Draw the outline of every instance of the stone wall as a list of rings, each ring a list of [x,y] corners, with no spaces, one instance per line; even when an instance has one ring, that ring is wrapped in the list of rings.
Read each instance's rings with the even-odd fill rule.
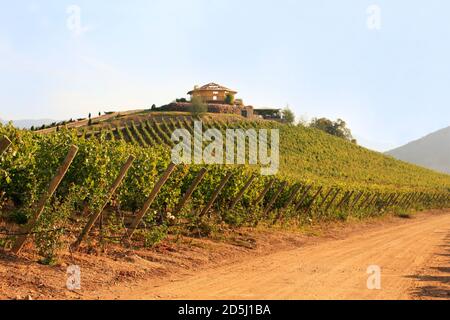
[[[253,106],[239,106],[223,104],[214,104],[208,103],[208,112],[212,113],[233,114],[240,115],[244,116],[248,118],[253,118]],[[177,112],[188,112],[192,103],[186,102],[187,103],[181,102],[176,102],[169,104],[158,109],[162,111]]]

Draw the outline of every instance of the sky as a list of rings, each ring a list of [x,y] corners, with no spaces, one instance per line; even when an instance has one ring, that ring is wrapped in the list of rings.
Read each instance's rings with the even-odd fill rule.
[[[185,96],[194,86],[215,82],[236,90],[246,104],[256,107],[290,107],[301,120],[315,117],[340,118],[345,120],[360,144],[377,151],[386,151],[450,125],[450,21],[448,17],[450,2],[446,0],[384,0],[377,1],[355,0],[244,0],[114,0],[66,1],[62,0],[12,1],[0,0],[0,118],[6,120],[53,118],[59,120],[86,116],[90,112],[147,108],[154,104],[159,106]]]

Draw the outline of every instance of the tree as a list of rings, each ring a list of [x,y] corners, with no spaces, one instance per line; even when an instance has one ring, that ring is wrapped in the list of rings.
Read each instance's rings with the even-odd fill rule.
[[[189,111],[191,112],[193,116],[199,116],[207,112],[208,108],[206,104],[202,101],[200,97],[193,97],[191,100],[191,106],[189,107]]]
[[[318,129],[323,131],[327,133],[350,141],[354,143],[358,143],[353,137],[349,128],[348,129],[345,121],[341,119],[337,119],[337,121],[333,121],[329,119],[325,118],[315,118],[310,122],[310,127]]]
[[[156,110],[156,106],[154,103],[151,107],[151,110]]]
[[[295,114],[291,111],[289,107],[286,107],[286,108],[282,110],[282,117],[285,122],[289,124],[293,124],[295,121]]]
[[[235,99],[235,97],[231,94],[227,94],[225,98],[225,103],[229,105],[234,105]]]

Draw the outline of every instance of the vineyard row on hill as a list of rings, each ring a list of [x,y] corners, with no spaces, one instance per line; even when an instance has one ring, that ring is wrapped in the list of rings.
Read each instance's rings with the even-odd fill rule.
[[[106,140],[102,134],[96,140],[78,136],[75,131],[63,131],[49,135],[37,135],[9,127],[0,127],[0,134],[9,137],[12,143],[0,158],[0,181],[2,217],[11,221],[24,223],[30,220],[36,205],[45,193],[51,179],[72,145],[78,146],[78,152],[53,197],[46,202],[35,227],[30,231],[34,234],[36,244],[43,256],[51,258],[62,239],[76,236],[89,219],[89,213],[101,212],[106,200],[112,211],[102,222],[102,239],[119,239],[130,226],[129,220],[143,212],[143,219],[137,226],[135,240],[148,244],[157,242],[174,229],[201,234],[207,234],[224,225],[233,227],[263,223],[269,224],[294,221],[311,222],[323,219],[345,219],[350,215],[362,217],[381,213],[388,209],[431,208],[449,206],[449,192],[423,191],[393,192],[387,189],[383,191],[325,186],[287,179],[258,176],[253,168],[245,166],[209,166],[201,182],[192,192],[191,200],[178,211],[180,201],[203,169],[202,166],[178,166],[155,196],[149,212],[143,211],[162,174],[170,164],[170,149],[157,146],[144,148],[119,140]],[[131,154],[135,158],[132,165],[114,196],[109,199],[108,193],[121,168]],[[4,242],[5,247],[12,244],[8,237]],[[17,226],[4,232],[17,232]]]
[[[231,119],[209,116],[204,116],[202,120],[204,130],[213,128],[218,129],[225,135],[225,129],[280,129],[280,177],[308,183],[347,188],[361,189],[384,192],[388,189],[394,192],[399,190],[403,192],[414,191],[450,191],[450,176],[396,160],[379,153],[363,148],[339,138],[334,137],[317,130],[298,126],[291,126],[269,121],[254,121]],[[190,115],[163,116],[159,115],[126,122],[121,122],[104,127],[84,128],[78,133],[87,138],[105,139],[114,141],[123,140],[136,146],[147,147],[153,147],[157,146],[172,147],[171,134],[176,129],[185,129],[193,133],[193,119]]]
[[[186,129],[193,135],[194,120],[192,117],[182,116],[175,117],[162,117],[158,120],[154,118],[137,121],[132,121],[127,123],[111,126],[111,125],[97,129],[89,130],[86,126],[80,130],[80,135],[88,139],[93,138],[99,139],[102,135],[108,140],[123,140],[134,145],[144,147],[163,146],[172,147],[173,143],[171,139],[171,133],[177,129]],[[217,129],[224,133],[226,129],[258,129],[258,122],[243,121],[224,123],[220,120],[209,119],[202,122],[204,130],[213,129]]]

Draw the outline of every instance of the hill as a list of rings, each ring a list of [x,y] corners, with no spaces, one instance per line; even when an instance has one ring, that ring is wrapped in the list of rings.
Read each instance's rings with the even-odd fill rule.
[[[404,146],[398,148],[387,152],[387,154],[404,161],[412,163],[438,171],[446,173],[450,173],[450,127],[448,127],[428,135],[418,140],[409,143]]]
[[[210,114],[202,115],[203,127],[218,129],[223,133],[228,129],[280,129],[280,170],[277,177],[259,175],[258,167],[246,165],[177,165],[171,162],[171,135],[174,129],[182,128],[192,133],[194,118],[188,113],[138,111],[72,122],[65,126],[45,129],[39,133],[0,125],[0,137],[5,136],[12,141],[0,138],[0,231],[7,235],[17,234],[19,227],[31,217],[39,216],[33,229],[35,246],[44,263],[51,264],[62,246],[79,245],[84,238],[87,245],[98,246],[123,240],[132,242],[133,247],[152,247],[171,234],[206,237],[235,227],[292,223],[304,224],[337,219],[343,222],[350,217],[365,218],[393,211],[404,216],[411,209],[444,208],[449,206],[450,176],[403,162],[358,146],[315,129],[286,125],[271,121],[246,119],[239,116]],[[65,175],[51,199],[46,199],[50,181],[61,178],[61,172]],[[25,238],[20,238],[13,247],[20,251]],[[32,205],[39,199],[44,199],[37,212]],[[97,219],[100,232],[89,232]],[[0,234],[0,246],[10,242]],[[92,242],[85,237],[96,237],[98,242]]]
[[[55,120],[49,119],[39,119],[35,120],[27,119],[23,119],[25,120],[20,120],[12,121],[13,125],[18,128],[23,129],[29,129],[33,126],[37,128],[37,127],[41,127],[43,125],[47,125],[55,122]],[[5,124],[7,124],[9,121],[4,120],[0,119],[0,123]]]
[[[280,130],[280,176],[326,185],[349,186],[365,189],[380,189],[387,188],[393,190],[413,188],[431,188],[450,189],[450,176],[437,173],[430,170],[400,161],[394,159],[381,153],[375,152],[315,129],[298,126],[291,126],[272,121],[260,120],[250,120],[237,115],[215,114],[208,114],[202,117],[206,128],[215,127],[223,131],[228,128],[276,128]],[[90,126],[84,123],[80,126],[73,124],[79,135],[84,135],[89,138],[105,135],[112,140],[124,140],[130,143],[146,147],[150,147],[158,145],[172,146],[170,136],[175,128],[187,128],[192,131],[193,119],[189,113],[177,112],[152,112],[143,110],[123,113],[116,113],[109,116],[93,119]]]

